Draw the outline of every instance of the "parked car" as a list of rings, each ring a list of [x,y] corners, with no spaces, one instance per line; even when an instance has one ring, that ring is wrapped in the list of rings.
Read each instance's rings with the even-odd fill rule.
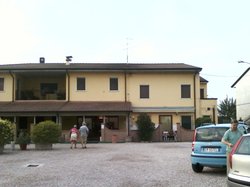
[[[192,166],[193,171],[198,173],[202,172],[204,167],[221,168],[226,168],[226,145],[221,142],[221,140],[224,134],[231,126],[231,124],[212,124],[210,125],[202,126],[195,129],[193,141],[192,146],[191,160]],[[244,124],[238,124],[238,129],[242,131],[245,135],[247,133],[246,128]]]
[[[241,187],[250,186],[250,134],[247,134],[242,136],[234,146],[230,154],[229,159],[230,165],[230,169],[228,174],[227,183],[229,187]]]

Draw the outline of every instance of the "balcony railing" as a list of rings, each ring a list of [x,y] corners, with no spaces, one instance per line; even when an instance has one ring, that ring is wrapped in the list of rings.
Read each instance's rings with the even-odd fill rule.
[[[45,93],[47,92],[41,92],[41,90],[17,90],[16,95],[16,100],[65,100],[66,98],[66,92],[63,91],[51,93],[52,92]]]

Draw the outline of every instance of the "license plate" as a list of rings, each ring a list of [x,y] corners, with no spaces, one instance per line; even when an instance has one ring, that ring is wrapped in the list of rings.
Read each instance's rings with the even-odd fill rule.
[[[219,152],[219,148],[203,148],[203,152],[210,152],[214,153],[215,152]]]

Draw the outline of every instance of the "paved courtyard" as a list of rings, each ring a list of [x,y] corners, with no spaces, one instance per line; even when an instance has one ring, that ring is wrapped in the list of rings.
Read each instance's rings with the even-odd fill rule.
[[[10,145],[6,145],[4,153],[0,155],[0,187],[45,187],[49,186],[54,187],[60,186],[71,187],[81,186],[92,187],[147,187],[186,186],[190,187],[213,186],[226,186],[226,177],[225,170],[205,168],[203,173],[199,174],[192,172],[190,161],[191,142],[170,142],[166,143],[119,143],[115,144],[107,143],[88,144],[88,149],[80,149],[80,144],[77,149],[70,149],[70,144],[54,144],[51,151],[36,151],[33,144],[28,145],[28,151],[20,151],[17,144],[13,152]]]

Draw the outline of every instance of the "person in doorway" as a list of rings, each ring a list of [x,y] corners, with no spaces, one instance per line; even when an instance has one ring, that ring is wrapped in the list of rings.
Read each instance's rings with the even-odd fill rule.
[[[85,122],[83,122],[82,125],[79,130],[80,134],[80,137],[83,150],[84,148],[88,148],[86,147],[87,141],[87,139],[89,131],[88,127],[87,127]]]
[[[74,125],[74,127],[70,129],[70,137],[71,147],[70,148],[72,149],[74,145],[74,148],[77,148],[76,144],[77,146],[77,141],[79,133],[79,131],[77,129],[77,125]]]
[[[231,151],[232,148],[238,140],[243,134],[237,127],[238,127],[238,122],[237,120],[233,120],[231,121],[231,125],[230,129],[227,130],[224,134],[222,138],[221,142],[227,145],[227,174],[229,171],[229,155]]]

